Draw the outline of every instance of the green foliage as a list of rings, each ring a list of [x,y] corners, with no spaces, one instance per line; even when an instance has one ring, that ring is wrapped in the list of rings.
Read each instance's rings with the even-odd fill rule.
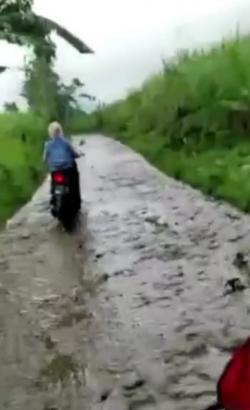
[[[57,74],[52,70],[52,65],[47,63],[46,58],[42,57],[39,58],[35,57],[30,62],[26,64],[25,71],[25,79],[23,87],[23,96],[26,98],[30,108],[34,113],[42,117],[44,121],[48,121],[49,117],[52,116],[57,117],[57,111],[56,100],[58,92],[58,86],[59,78]]]
[[[19,0],[7,1],[7,3],[2,6],[0,16],[0,38],[14,44],[23,45],[32,45],[37,55],[44,55],[49,61],[55,54],[55,48],[49,37],[49,32],[43,23],[32,11],[33,1]]]
[[[16,12],[23,14],[23,13],[30,12],[33,2],[33,0],[2,0],[0,4],[0,14],[4,14]]]
[[[250,60],[249,50],[250,40],[247,36],[240,41],[232,41],[212,50],[208,53],[195,53],[189,57],[183,54],[169,66],[164,65],[164,70],[158,75],[147,81],[141,91],[133,92],[126,100],[112,105],[103,111],[104,122],[113,130],[118,131],[125,129],[132,132],[150,132],[154,130],[165,136],[166,143],[173,148],[178,148],[185,145],[194,145],[195,150],[207,143],[209,144],[216,139],[225,142],[235,135],[246,136],[250,130],[250,84],[250,74],[248,67]]]
[[[55,71],[52,62],[48,63],[44,57],[34,57],[26,64],[25,73],[25,79],[23,87],[23,95],[27,100],[31,111],[40,116],[47,122],[49,122],[51,118],[56,119],[62,122],[67,126],[72,120],[72,116],[81,109],[78,101],[82,98],[82,89],[84,85],[78,78],[74,78],[69,85],[63,83]],[[85,98],[91,98],[88,94],[84,93]]]
[[[5,111],[10,112],[18,112],[19,110],[17,104],[14,102],[12,102],[8,103],[8,102],[4,104]]]
[[[185,181],[209,194],[225,199],[246,211],[250,210],[250,143],[249,139],[250,131],[250,36],[245,38],[229,41],[206,52],[195,52],[190,55],[186,52],[180,52],[176,59],[164,65],[162,72],[148,80],[140,90],[132,92],[124,101],[120,101],[105,108],[99,113],[101,129],[118,138],[142,154],[163,171],[174,177]],[[91,122],[95,121],[94,128],[98,127],[95,114],[91,116]]]
[[[51,118],[58,119],[62,121],[68,121],[71,114],[74,108],[78,109],[76,97],[76,93],[83,85],[78,79],[74,79],[71,84],[67,86],[61,82],[59,77],[54,70],[53,64],[55,55],[55,45],[51,40],[50,33],[54,31],[63,38],[81,53],[91,53],[92,51],[81,40],[76,37],[65,28],[47,18],[35,14],[32,9],[33,4],[33,0],[7,0],[0,2],[0,38],[12,43],[31,46],[33,49],[33,58],[26,64],[25,71],[26,78],[23,89],[23,95],[25,96],[32,111],[47,121]],[[0,69],[0,73],[4,72],[7,67],[3,66]],[[87,94],[81,94],[86,98],[92,98]],[[6,106],[7,111],[15,107]]]
[[[28,199],[43,176],[44,172],[41,160],[42,147],[46,132],[45,126],[40,119],[30,114],[9,113],[0,115],[0,183],[1,187],[0,198],[0,222],[3,222],[17,207]]]
[[[69,121],[68,125],[68,129],[69,129],[71,133],[76,135],[79,134],[92,132],[101,129],[101,124],[100,119],[97,113],[90,116],[80,110],[75,110]]]

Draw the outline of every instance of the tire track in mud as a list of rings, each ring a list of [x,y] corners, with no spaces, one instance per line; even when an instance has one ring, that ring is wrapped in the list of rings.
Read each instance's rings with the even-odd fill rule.
[[[69,237],[55,226],[48,214],[48,182],[44,184],[31,203],[18,213],[0,239],[0,304],[0,341],[8,350],[2,348],[0,358],[3,375],[0,385],[0,408],[12,409],[58,410],[65,409],[117,410],[154,409],[202,409],[214,399],[216,380],[226,360],[229,349],[249,333],[249,278],[248,261],[242,270],[232,264],[238,251],[248,256],[250,247],[249,217],[245,216],[228,206],[207,200],[198,192],[159,173],[138,156],[119,144],[103,137],[92,137],[86,143],[86,164],[80,163],[84,206],[87,216],[83,214],[76,233]],[[246,291],[225,295],[225,282],[238,275],[246,285]]]
[[[1,356],[1,370],[2,382],[0,396],[1,408],[10,409],[62,409],[67,408],[80,409],[79,394],[83,395],[82,402],[86,396],[84,378],[84,355],[82,351],[84,342],[84,333],[80,334],[77,328],[78,323],[83,322],[87,326],[90,316],[82,296],[81,285],[78,276],[80,272],[72,247],[72,242],[57,232],[32,233],[29,238],[26,233],[24,238],[21,227],[21,235],[17,239],[17,231],[3,236],[4,246],[1,250],[4,254],[2,261],[6,268],[1,273],[2,288],[6,291],[6,301],[1,308],[1,315],[4,320],[0,334],[4,345],[9,347],[9,354]],[[10,308],[16,312],[10,318]],[[6,373],[10,375],[7,379]]]

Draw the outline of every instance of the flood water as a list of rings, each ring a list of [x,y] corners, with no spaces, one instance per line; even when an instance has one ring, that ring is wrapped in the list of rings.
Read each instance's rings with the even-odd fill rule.
[[[234,263],[236,254],[241,251],[247,258],[250,253],[250,218],[227,205],[207,199],[200,193],[159,173],[139,156],[120,144],[101,136],[89,137],[84,147],[86,159],[80,161],[83,209],[76,231],[72,236],[64,233],[50,217],[48,209],[48,181],[44,183],[31,202],[18,213],[8,224],[0,239],[0,340],[1,344],[0,355],[1,376],[0,385],[0,408],[15,410],[84,410],[202,410],[215,400],[216,382],[229,356],[230,349],[249,334],[250,282],[248,263],[238,269]],[[247,288],[242,292],[226,293],[225,282],[238,276]]]

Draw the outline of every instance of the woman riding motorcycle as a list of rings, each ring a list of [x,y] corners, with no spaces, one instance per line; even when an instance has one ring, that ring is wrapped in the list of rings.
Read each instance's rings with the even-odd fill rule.
[[[76,151],[76,150],[69,141],[65,138],[62,127],[58,122],[53,122],[49,125],[48,129],[50,140],[45,143],[44,150],[43,158],[46,163],[51,174],[56,171],[65,171],[69,177],[71,182],[72,193],[75,199],[77,207],[80,209],[81,205],[81,198],[79,180],[79,174],[76,162],[76,158],[83,156],[85,154]],[[51,194],[53,191],[53,186],[51,186]]]

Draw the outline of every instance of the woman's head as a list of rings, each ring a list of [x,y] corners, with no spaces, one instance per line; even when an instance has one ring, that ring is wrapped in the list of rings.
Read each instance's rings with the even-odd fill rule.
[[[63,135],[63,130],[61,125],[59,125],[61,124],[57,122],[54,122],[50,123],[50,124],[48,128],[49,136],[52,138],[58,137]]]

